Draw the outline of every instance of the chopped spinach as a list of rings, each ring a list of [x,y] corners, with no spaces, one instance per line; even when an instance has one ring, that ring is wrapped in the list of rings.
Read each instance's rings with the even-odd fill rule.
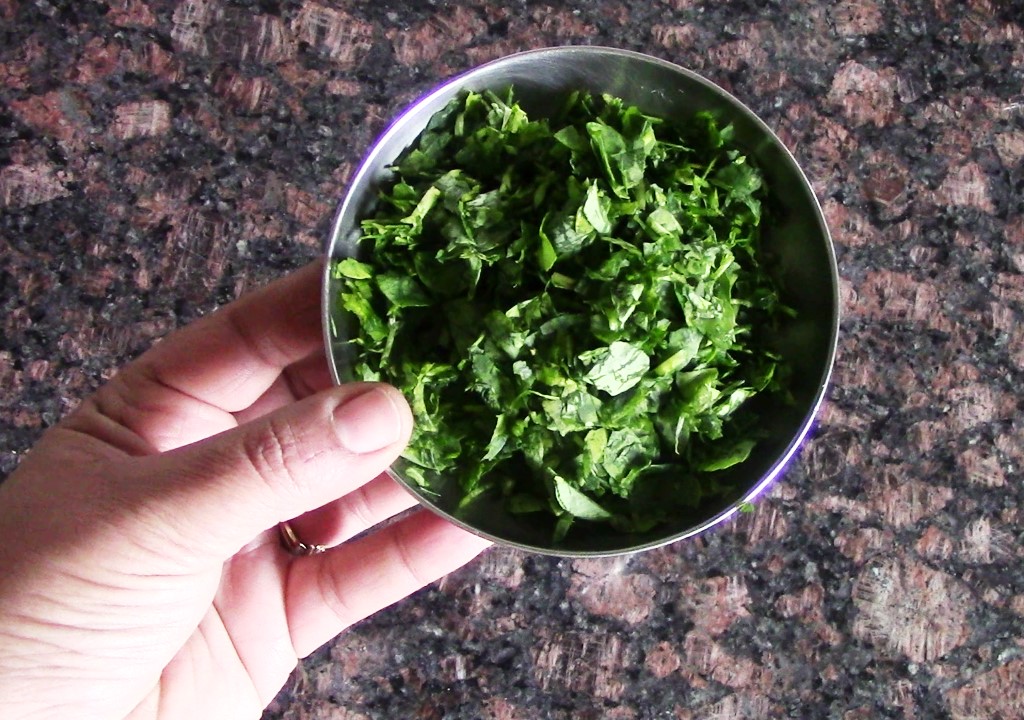
[[[767,342],[780,317],[788,312],[762,262],[758,243],[765,193],[761,171],[732,143],[732,128],[704,112],[682,122],[652,117],[614,97],[575,93],[556,116],[531,120],[508,91],[504,98],[490,92],[463,94],[438,115],[394,167],[394,180],[380,196],[376,212],[362,222],[359,257],[336,260],[332,270],[342,289],[337,301],[349,320],[346,340],[353,347],[353,378],[392,382],[408,396],[417,422],[405,459],[407,476],[430,492],[437,474],[456,477],[467,505],[484,493],[501,493],[511,512],[551,512],[556,536],[564,536],[574,521],[604,522],[621,531],[641,531],[729,491],[715,474],[747,459],[758,439],[749,400],[760,392],[784,393],[784,367]]]

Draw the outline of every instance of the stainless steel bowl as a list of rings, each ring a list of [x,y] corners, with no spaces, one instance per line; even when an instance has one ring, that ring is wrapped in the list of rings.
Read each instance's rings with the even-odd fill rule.
[[[388,166],[416,139],[432,116],[463,90],[503,90],[514,84],[517,98],[531,116],[543,116],[556,110],[573,89],[612,94],[655,116],[688,116],[707,110],[734,124],[736,141],[763,169],[772,207],[771,225],[763,228],[762,247],[776,257],[786,302],[797,310],[797,317],[784,328],[779,347],[793,367],[793,404],[776,407],[767,417],[770,433],[748,460],[731,470],[738,492],[733,499],[643,534],[624,535],[599,525],[573,532],[562,544],[552,544],[551,525],[506,512],[499,502],[481,498],[467,510],[456,512],[459,495],[455,487],[440,487],[438,496],[425,495],[417,486],[403,480],[400,462],[390,472],[428,507],[469,530],[504,544],[538,552],[569,556],[613,555],[648,549],[697,535],[720,523],[754,500],[783,470],[807,434],[826,394],[836,350],[839,318],[838,273],[832,242],[818,203],[808,181],[790,153],[764,122],[735,98],[706,79],[669,62],[634,52],[609,48],[580,46],[543,49],[516,54],[480,66],[440,85],[405,110],[376,142],[355,174],[338,211],[329,242],[328,258],[355,256],[360,220],[372,212],[379,188],[389,180]],[[338,289],[328,270],[323,283],[324,328],[331,370],[337,383],[345,380],[344,356],[334,316]]]

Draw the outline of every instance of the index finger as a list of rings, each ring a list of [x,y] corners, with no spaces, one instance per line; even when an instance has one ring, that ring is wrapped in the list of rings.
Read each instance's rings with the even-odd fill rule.
[[[250,406],[274,383],[284,368],[307,357],[322,344],[320,301],[320,281],[323,263],[315,262],[292,274],[238,300],[186,327],[159,343],[126,369],[127,373],[138,373],[154,380],[169,392],[185,396],[229,413],[238,412]]]

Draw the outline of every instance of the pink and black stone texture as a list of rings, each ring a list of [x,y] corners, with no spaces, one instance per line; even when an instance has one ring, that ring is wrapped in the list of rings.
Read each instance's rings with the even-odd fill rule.
[[[833,3],[684,0],[578,0],[574,2],[207,0],[0,0],[0,473],[9,473],[37,437],[122,364],[173,328],[319,255],[349,173],[392,114],[441,78],[509,52],[557,44],[604,44],[645,51],[693,69],[732,91],[775,129],[808,173],[835,235],[842,278],[843,324],[834,388],[811,440],[754,512],[699,539],[626,559],[570,561],[496,549],[454,575],[352,629],[305,661],[266,713],[267,720],[406,718],[580,719],[943,718],[1024,718],[1024,410],[1024,5],[1018,0],[851,0]]]

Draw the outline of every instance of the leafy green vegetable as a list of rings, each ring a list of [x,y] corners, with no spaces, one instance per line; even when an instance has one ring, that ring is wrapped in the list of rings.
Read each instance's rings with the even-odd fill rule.
[[[394,180],[380,196],[377,211],[363,222],[358,257],[334,261],[342,331],[351,348],[353,378],[391,382],[407,394],[417,421],[405,458],[407,476],[431,492],[441,474],[458,479],[466,506],[485,493],[501,493],[511,513],[551,513],[552,533],[560,539],[578,522],[605,522],[622,531],[644,531],[703,502],[720,502],[732,491],[721,472],[748,459],[759,438],[751,399],[762,393],[784,397],[787,372],[769,346],[774,326],[786,313],[759,251],[759,229],[765,212],[763,175],[732,142],[732,129],[705,112],[683,121],[654,118],[612,97],[576,93],[554,117],[533,119],[515,102],[509,94],[466,93],[438,114],[394,168]]]
[[[590,520],[606,520],[611,518],[611,514],[581,491],[560,476],[555,476],[554,480],[555,494],[558,504],[569,514],[575,518]]]
[[[612,396],[617,396],[636,386],[643,378],[650,367],[650,357],[638,347],[622,341],[616,341],[607,346],[586,352],[579,355],[579,360],[586,365],[590,363],[590,368],[584,378],[598,389]]]

